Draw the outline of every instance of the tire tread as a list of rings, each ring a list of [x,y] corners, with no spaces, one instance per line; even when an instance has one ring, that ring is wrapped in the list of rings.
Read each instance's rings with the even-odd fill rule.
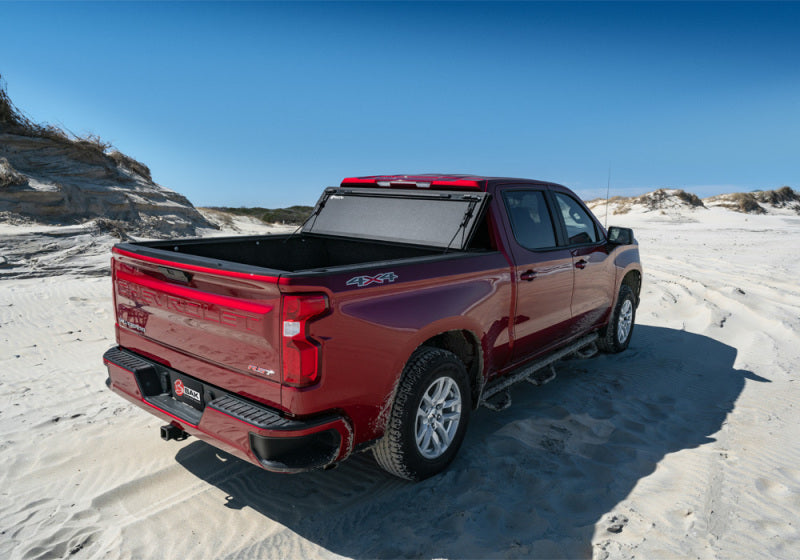
[[[626,349],[632,336],[635,323],[636,300],[633,291],[630,286],[623,283],[620,287],[619,296],[608,325],[604,329],[599,332],[600,336],[597,342],[598,348],[605,353],[619,353]],[[619,344],[616,338],[617,324],[623,303],[626,299],[630,299],[634,306],[634,313],[633,322],[625,344]]]
[[[446,350],[433,347],[423,346],[415,351],[404,369],[395,397],[384,435],[372,449],[374,457],[381,468],[393,475],[407,480],[416,481],[421,480],[436,473],[413,468],[407,447],[403,442],[404,418],[407,407],[415,405],[413,393],[426,375],[434,368],[443,363],[454,361],[462,366],[464,379],[466,379],[466,371],[456,355]],[[466,425],[470,404],[468,391],[464,391],[462,386],[462,422]],[[460,440],[453,447],[457,450]]]

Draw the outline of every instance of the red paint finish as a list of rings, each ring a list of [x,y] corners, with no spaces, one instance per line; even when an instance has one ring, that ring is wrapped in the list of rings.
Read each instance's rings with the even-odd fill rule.
[[[554,192],[570,194],[567,188],[539,181],[452,175],[393,175],[344,179],[341,186],[393,186],[487,191],[492,196],[486,224],[492,250],[470,251],[434,258],[405,259],[307,273],[251,274],[215,268],[219,262],[184,264],[170,259],[170,252],[148,249],[147,256],[115,247],[112,265],[119,346],[299,421],[329,413],[340,418],[332,427],[343,437],[337,460],[345,459],[355,446],[381,438],[399,377],[413,350],[440,334],[454,330],[474,342],[481,383],[606,324],[626,273],[642,274],[636,246],[618,247],[607,244],[605,231],[592,215],[599,238],[596,243],[569,244],[560,229],[558,246],[546,251],[531,251],[517,244],[502,199],[506,189],[532,189],[547,193],[548,205],[554,205]],[[241,458],[259,464],[248,443],[249,433],[271,435],[214,409],[206,408],[198,425],[190,426],[143,400],[131,373],[109,364],[112,389],[156,415]],[[392,278],[391,282],[352,282],[358,278]]]
[[[416,347],[437,334],[453,330],[467,330],[481,343],[485,369],[494,368],[499,359],[504,363],[507,355],[509,317],[505,313],[497,314],[498,307],[504,311],[511,306],[511,280],[505,259],[498,252],[441,262],[419,263],[395,268],[401,280],[389,286],[373,286],[336,293],[331,288],[336,285],[344,286],[348,275],[321,277],[326,282],[307,286],[313,290],[329,290],[332,312],[308,326],[309,335],[320,342],[321,366],[318,384],[305,390],[283,386],[282,405],[302,416],[332,408],[341,409],[351,418],[358,443],[379,437],[384,429],[378,418],[391,395],[406,361]]]
[[[118,341],[121,346],[216,385],[234,387],[236,392],[272,406],[280,407],[280,316],[278,310],[281,299],[276,278],[265,282],[266,277],[241,279],[201,272],[198,267],[187,267],[173,263],[170,268],[194,271],[189,285],[177,284],[165,276],[153,259],[135,260],[126,255],[115,256],[113,263],[115,304],[118,327]]]

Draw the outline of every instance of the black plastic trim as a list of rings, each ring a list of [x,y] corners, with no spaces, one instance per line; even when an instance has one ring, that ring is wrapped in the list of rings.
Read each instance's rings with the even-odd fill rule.
[[[107,361],[132,372],[136,380],[144,400],[157,408],[165,411],[197,427],[204,412],[171,397],[171,381],[178,376],[193,380],[202,385],[203,391],[203,401],[207,403],[206,409],[211,408],[240,420],[258,429],[289,432],[310,429],[340,419],[339,415],[327,414],[307,420],[300,420],[287,417],[276,410],[261,404],[256,404],[196,378],[145,358],[133,352],[120,347],[115,347],[108,350],[102,358]]]
[[[302,436],[292,437],[265,437],[250,432],[250,445],[253,452],[264,467],[268,470],[282,472],[297,472],[312,469],[325,467],[333,463],[339,451],[341,444],[341,436],[334,428]]]
[[[311,428],[337,420],[339,417],[335,415],[329,415],[317,417],[312,420],[299,420],[282,416],[277,412],[263,406],[254,404],[232,395],[226,394],[211,401],[207,406],[231,416],[258,428],[276,431],[297,431]]]
[[[219,259],[197,256],[169,250],[168,246],[178,247],[195,243],[208,242],[206,238],[200,239],[183,239],[167,243],[162,241],[148,242],[124,243],[114,244],[115,248],[133,254],[178,264],[200,267],[212,270],[216,269],[233,272],[261,276],[280,277],[286,271],[236,263]],[[248,237],[241,237],[242,240],[251,239]]]

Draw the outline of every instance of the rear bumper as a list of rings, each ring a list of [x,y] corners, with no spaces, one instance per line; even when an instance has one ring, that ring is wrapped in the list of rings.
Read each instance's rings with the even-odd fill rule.
[[[347,418],[334,412],[300,420],[283,415],[278,411],[262,404],[251,401],[119,347],[113,347],[102,356],[109,373],[109,385],[111,389],[154,415],[223,450],[271,471],[280,472],[299,472],[326,467],[347,457],[352,450],[352,428]],[[204,404],[201,410],[173,397],[173,383],[179,376],[201,391]]]

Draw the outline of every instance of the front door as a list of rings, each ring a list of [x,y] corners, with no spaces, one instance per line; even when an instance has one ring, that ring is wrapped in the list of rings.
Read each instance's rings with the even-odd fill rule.
[[[587,331],[607,317],[614,296],[612,288],[615,284],[615,268],[602,232],[589,213],[578,200],[564,193],[554,192],[554,197],[559,215],[565,226],[568,246],[571,252],[575,269],[572,301],[573,331],[576,335]]]
[[[512,361],[518,361],[544,352],[570,335],[571,315],[570,311],[574,273],[573,258],[569,248],[559,247],[553,217],[549,211],[544,190],[524,189],[506,189],[502,193],[511,234],[510,238],[517,289],[516,307],[513,319],[513,331],[514,341]]]

